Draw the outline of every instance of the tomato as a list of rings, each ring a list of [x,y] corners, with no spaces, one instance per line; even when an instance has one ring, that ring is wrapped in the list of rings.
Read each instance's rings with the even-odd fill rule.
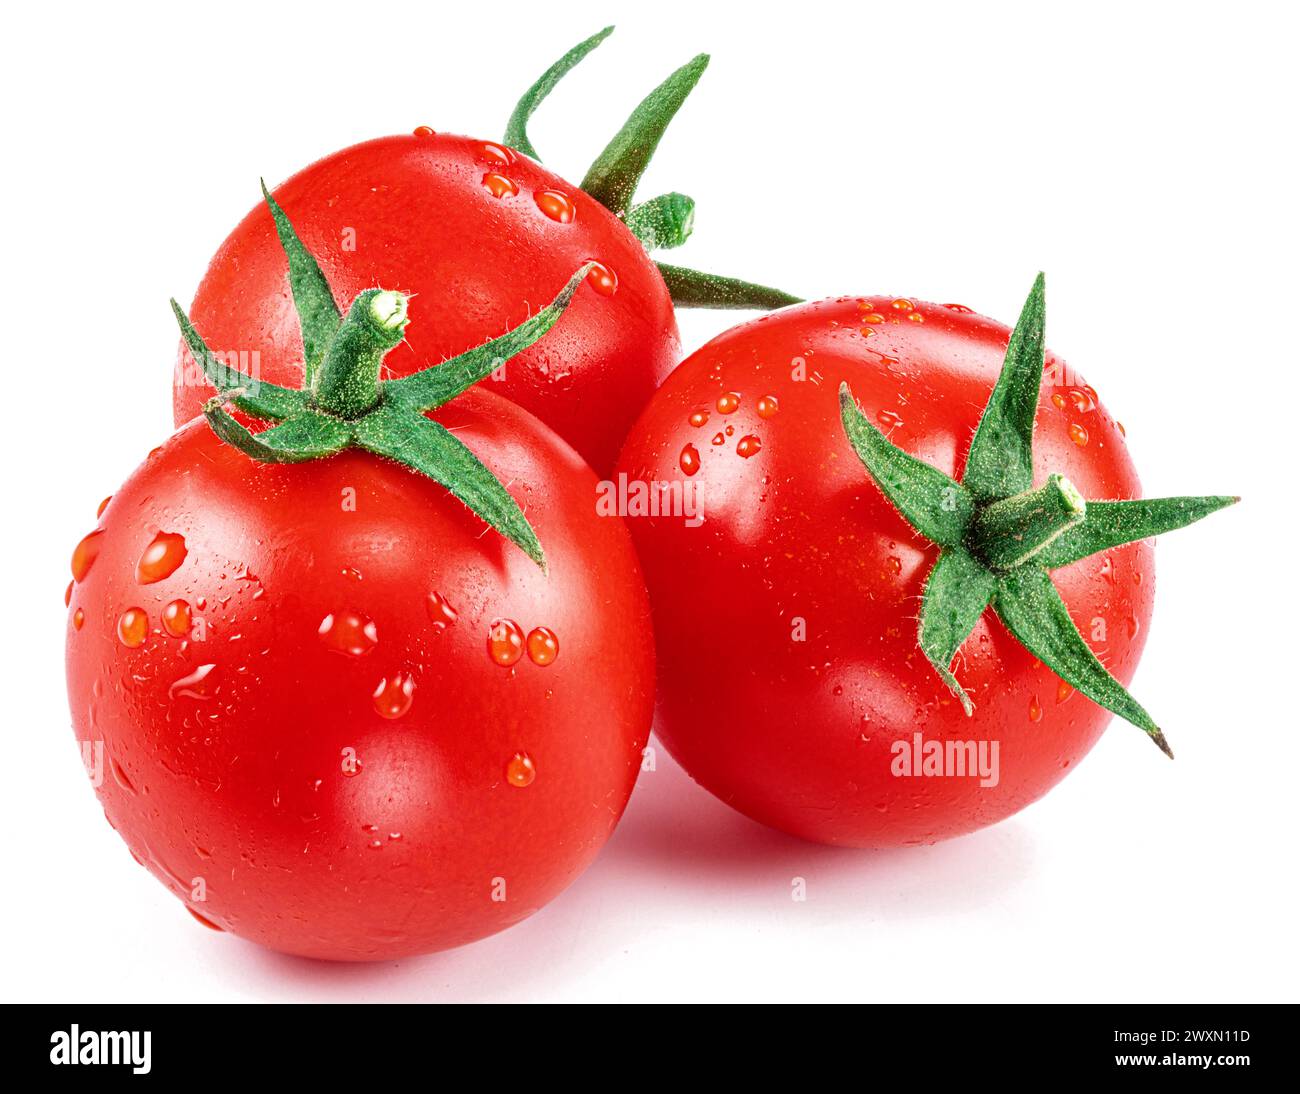
[[[846,297],[782,310],[734,328],[701,348],[672,374],[633,428],[619,462],[631,526],[646,572],[654,611],[660,685],[656,729],[666,747],[702,786],[758,821],[814,841],[868,847],[934,842],[999,821],[1038,798],[1079,763],[1100,736],[1112,713],[1075,689],[1086,686],[1168,745],[1142,711],[1079,645],[1086,642],[1120,683],[1130,681],[1145,642],[1154,588],[1153,551],[1147,541],[1126,542],[1058,568],[1050,575],[1070,614],[1053,618],[1063,644],[1074,640],[1066,681],[1009,633],[996,609],[1010,611],[1010,569],[998,573],[987,600],[972,603],[949,688],[941,677],[956,647],[930,660],[917,630],[940,549],[916,531],[876,484],[845,431],[848,421],[891,459],[903,450],[955,480],[966,466],[976,427],[1008,353],[1009,329],[962,307],[883,297]],[[1089,386],[1039,343],[1027,394],[1043,396],[1024,433],[1037,424],[1022,486],[1049,484],[1049,472],[1067,476],[1084,499],[1136,499],[1141,489],[1120,426]],[[1218,498],[1149,503],[1168,529],[1234,500]],[[1033,581],[1045,605],[1053,597],[1028,561],[1016,580]],[[905,454],[882,475],[920,473]],[[684,498],[646,516],[649,495]],[[1086,502],[1097,520],[1132,511]],[[959,598],[976,580],[948,586]],[[842,409],[836,394],[845,382],[850,393]]]
[[[440,950],[501,930],[545,905],[588,865],[618,821],[638,772],[650,716],[653,672],[647,601],[622,522],[595,517],[592,473],[542,425],[503,398],[475,390],[436,416],[512,485],[547,549],[549,577],[437,485],[391,462],[353,451],[302,465],[260,465],[217,439],[201,419],[185,427],[151,455],[112,498],[76,567],[95,557],[72,591],[67,639],[68,685],[77,736],[89,757],[102,744],[101,804],[134,856],[204,921],[280,951],[324,958],[367,959]]]
[[[583,190],[535,162],[522,122],[568,66],[603,39],[605,31],[570,52],[521,102],[522,119],[512,123],[510,143],[436,133],[422,125],[413,135],[381,137],[328,155],[278,186],[274,193],[342,301],[377,283],[416,296],[425,317],[387,366],[398,376],[442,361],[517,324],[554,296],[574,270],[590,260],[600,264],[591,274],[592,293],[577,299],[561,332],[523,354],[493,378],[493,390],[530,410],[564,437],[598,470],[607,470],[638,411],[681,356],[670,290],[647,248],[677,245],[689,234],[693,207],[679,194],[633,206],[630,191],[669,121],[699,77],[708,58],[699,58],[670,77],[624,129],[637,139],[597,161]],[[273,220],[262,205],[248,214],[217,251],[192,303],[191,316],[216,352],[240,356],[248,370],[273,383],[296,386],[303,380],[303,352]],[[716,306],[773,306],[795,298],[756,287],[665,266],[680,301]],[[194,372],[183,345],[177,359],[173,409],[177,426],[197,415],[212,389],[189,381]]]

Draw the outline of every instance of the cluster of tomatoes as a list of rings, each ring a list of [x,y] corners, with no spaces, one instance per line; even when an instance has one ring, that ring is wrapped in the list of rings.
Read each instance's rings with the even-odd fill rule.
[[[864,295],[791,306],[731,329],[682,362],[673,305],[769,307],[793,300],[774,290],[656,263],[649,254],[689,234],[691,203],[676,193],[633,205],[631,193],[664,127],[704,67],[697,59],[654,91],[577,187],[540,165],[524,128],[534,106],[603,33],[570,52],[529,91],[500,143],[420,130],[347,148],[295,174],[243,220],[217,252],[190,309],[175,375],[175,432],[105,504],[73,555],[67,648],[70,707],[107,816],[133,852],[202,922],[285,952],[356,961],[443,949],[501,930],[543,906],[588,866],[619,820],[640,770],[654,711],[661,741],[701,785],[756,819],[812,840],[862,847],[930,842],[998,821],[1044,793],[1091,748],[1115,710],[1165,741],[1123,704],[1153,606],[1151,534],[1196,517],[1126,510],[1087,535],[1080,497],[1118,504],[1140,496],[1121,428],[1089,388],[1043,352],[1031,307],[1014,332],[957,305]],[[994,458],[1032,434],[1002,486],[977,484],[969,464],[977,425]],[[1018,419],[996,392],[1012,388],[1018,351],[1045,396]],[[1072,616],[1085,647],[1057,648]],[[954,533],[940,515],[949,501],[967,520]]]

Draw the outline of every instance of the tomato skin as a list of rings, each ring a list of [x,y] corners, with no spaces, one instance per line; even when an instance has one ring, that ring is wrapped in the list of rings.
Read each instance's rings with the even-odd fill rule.
[[[619,819],[638,773],[653,705],[653,650],[645,588],[623,522],[595,516],[593,476],[572,450],[526,412],[490,393],[472,390],[438,412],[439,419],[495,470],[526,509],[548,556],[549,576],[436,484],[397,465],[357,451],[298,465],[260,465],[217,440],[201,419],[183,428],[147,460],[115,495],[102,516],[99,554],[70,599],[85,621],[67,632],[68,689],[77,737],[84,746],[103,741],[105,776],[97,791],[110,822],[141,862],[203,919],[275,950],[321,958],[368,961],[447,948],[499,931],[544,906],[589,864]],[[488,656],[489,627],[499,617],[555,633],[559,654],[544,667],[525,657],[506,668]],[[137,559],[159,531],[182,534],[187,557],[171,576],[143,586],[135,578]],[[117,619],[128,608],[144,609],[150,628],[144,645],[130,649],[117,638]],[[191,608],[189,640],[171,636],[179,612],[164,609],[179,598]],[[364,652],[340,653],[317,632],[330,614],[342,620],[335,644]],[[530,760],[531,782],[511,782],[517,753]],[[205,881],[206,901],[191,899],[196,877]],[[348,775],[348,748],[361,766]]]
[[[760,822],[811,840],[865,848],[929,843],[993,824],[1042,796],[1086,755],[1112,716],[1066,688],[1014,640],[988,610],[960,652],[955,670],[977,707],[969,720],[917,647],[916,620],[922,589],[938,550],[911,531],[870,479],[842,431],[836,390],[847,379],[859,404],[902,448],[959,478],[976,424],[999,372],[1009,329],[963,309],[880,297],[854,297],[792,307],[734,328],[701,348],[674,371],[634,426],[618,465],[630,480],[696,482],[706,521],[694,529],[679,517],[629,519],[654,604],[659,683],[656,731],[673,756],[708,790]],[[1035,440],[1036,483],[1054,471],[1067,475],[1089,499],[1139,497],[1140,486],[1119,428],[1087,387],[1049,352],[1047,365],[1072,382],[1043,388]],[[1076,623],[1112,673],[1127,685],[1140,656],[1153,603],[1153,552],[1144,541],[1080,561],[1052,574]],[[925,741],[999,742],[999,782],[988,788],[972,777],[903,777],[892,773],[895,741],[910,744],[918,731]],[[699,469],[685,476],[681,453],[692,444]],[[718,401],[733,392],[740,395],[738,409],[721,414]],[[807,379],[792,378],[801,361]]]
[[[583,263],[595,259],[615,275],[616,289],[608,296],[596,284],[584,284],[565,314],[565,321],[540,342],[510,361],[491,389],[533,412],[571,443],[597,471],[608,470],[635,415],[681,356],[673,307],[662,278],[639,241],[603,206],[539,164],[500,145],[454,135],[382,137],[339,151],[304,169],[275,190],[276,197],[321,268],[343,310],[358,292],[376,285],[413,294],[408,341],[385,360],[392,375],[405,375],[448,358],[502,334],[551,301]],[[287,264],[265,204],[250,211],[216,252],[188,314],[215,353],[258,353],[260,379],[288,386],[302,386],[302,342],[287,280]],[[178,426],[193,418],[213,392],[182,345],[177,352],[173,416]],[[568,224],[552,218],[539,206],[538,196],[552,191],[570,199],[575,214]],[[509,179],[518,192],[506,192],[491,175]]]

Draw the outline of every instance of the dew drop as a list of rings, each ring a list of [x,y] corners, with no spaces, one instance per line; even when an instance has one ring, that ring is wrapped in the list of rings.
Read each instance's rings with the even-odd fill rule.
[[[500,199],[517,195],[519,188],[515,182],[504,175],[494,172],[488,172],[483,176],[482,184],[495,198]]]
[[[558,639],[553,631],[545,627],[538,627],[530,631],[527,637],[527,650],[530,661],[545,668],[554,662],[558,655]]]
[[[84,624],[84,611],[79,607],[74,611],[72,619],[74,630],[80,631]]]
[[[178,533],[159,532],[141,555],[136,566],[136,581],[143,585],[156,583],[170,576],[181,566],[187,555],[184,537]]]
[[[878,313],[872,312],[861,316],[861,321],[866,324],[877,325],[884,322],[884,316]]]
[[[716,407],[719,413],[725,414],[729,414],[737,410],[741,402],[741,398],[740,394],[733,392],[726,392],[718,397],[716,403]]]
[[[1062,703],[1069,699],[1074,692],[1074,688],[1064,680],[1058,680],[1056,695],[1056,703]]]
[[[202,701],[213,697],[218,682],[210,677],[216,668],[215,664],[204,664],[199,666],[191,673],[175,681],[169,688],[169,697],[173,698],[184,697]]]
[[[1084,390],[1074,389],[1069,392],[1069,396],[1076,410],[1080,413],[1086,413],[1096,409],[1096,405],[1090,393]]]
[[[380,680],[372,695],[376,712],[386,719],[398,719],[407,714],[412,705],[415,682],[413,677],[410,673],[394,675]]]
[[[968,314],[972,313],[972,309],[964,305],[953,303],[943,304],[944,308],[955,312]]]
[[[779,406],[777,397],[774,395],[764,395],[758,400],[757,407],[757,411],[760,417],[764,419],[770,419],[778,412]]]
[[[679,464],[682,471],[688,476],[693,476],[700,468],[700,458],[698,450],[694,444],[688,443],[682,448],[679,458]]]
[[[503,165],[509,165],[515,162],[515,154],[509,149],[493,142],[486,142],[481,145],[480,152],[489,161]]]
[[[876,415],[878,422],[883,426],[887,428],[895,428],[901,426],[903,423],[902,417],[893,411],[881,410]]]
[[[65,607],[70,606],[72,594],[75,584],[75,582],[69,582],[65,590],[64,601]]]
[[[894,309],[906,312],[912,311],[914,306],[911,301],[905,298],[897,298],[891,302],[890,306]]]
[[[707,423],[709,419],[709,415],[707,411],[696,411],[689,416],[689,424],[697,428],[701,427]]]
[[[217,932],[224,932],[224,928],[221,927],[205,917],[187,905],[185,905],[186,909],[194,920],[204,927]],[[417,136],[419,134],[417,129]]]
[[[1039,722],[1042,717],[1042,709],[1037,694],[1034,694],[1031,698],[1028,711],[1028,717],[1031,722]]]
[[[1050,398],[1053,405],[1058,409],[1064,409],[1066,405],[1066,401],[1064,396],[1058,392],[1052,394]]]
[[[73,553],[71,563],[71,570],[74,581],[78,583],[84,580],[98,556],[102,545],[103,530],[96,530],[85,536],[76,546]]]
[[[148,634],[148,619],[144,609],[134,607],[126,610],[119,618],[117,625],[117,634],[122,644],[130,648],[137,648],[145,642]]]
[[[457,621],[458,613],[444,596],[438,592],[434,591],[429,593],[426,598],[426,606],[428,617],[439,632]]]
[[[351,656],[362,656],[374,648],[378,641],[376,625],[373,621],[351,610],[327,615],[321,622],[318,633],[326,647],[338,653]]]
[[[1126,622],[1126,628],[1129,639],[1135,638],[1139,632],[1141,626],[1135,617],[1130,616]]]
[[[913,311],[908,314],[908,320],[919,323],[924,322],[924,315],[917,311]]]
[[[435,130],[426,125],[419,125],[413,131],[413,135],[422,138],[427,138],[435,135]]]
[[[586,279],[596,292],[607,297],[614,295],[618,287],[618,278],[614,271],[602,263],[594,262],[588,274]]]
[[[109,495],[102,500],[97,507],[96,516],[97,518],[103,515],[103,514],[111,500],[112,495]]]
[[[576,217],[576,207],[570,198],[562,192],[554,190],[542,190],[535,195],[536,204],[547,217],[562,224],[571,223]]]
[[[1113,585],[1115,581],[1113,562],[1109,555],[1104,555],[1102,561],[1100,571],[1101,576],[1109,583]]]
[[[488,653],[494,662],[504,667],[512,666],[519,661],[523,653],[524,637],[522,630],[517,623],[509,619],[498,619],[493,621],[489,629],[487,644]]]
[[[192,617],[189,604],[184,599],[177,599],[166,605],[161,616],[162,625],[167,634],[177,638],[184,638],[189,632],[192,625]]]
[[[712,438],[711,443],[716,446],[724,445],[725,441],[725,437],[723,433],[719,432]]]
[[[1089,437],[1087,430],[1081,425],[1077,423],[1071,423],[1068,430],[1069,435],[1072,441],[1080,447],[1088,445]]]
[[[535,779],[537,772],[532,760],[525,752],[517,752],[508,762],[506,766],[506,778],[511,785],[520,788],[528,787]]]
[[[754,435],[746,435],[737,443],[736,452],[743,458],[749,458],[755,455],[760,451],[762,446],[760,438]]]

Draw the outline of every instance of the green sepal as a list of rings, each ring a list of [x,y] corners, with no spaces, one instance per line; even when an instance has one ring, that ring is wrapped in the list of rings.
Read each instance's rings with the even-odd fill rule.
[[[540,162],[540,157],[528,137],[526,132],[527,124],[535,110],[557,85],[564,76],[613,32],[614,26],[608,26],[571,49],[545,71],[542,75],[525,93],[516,106],[507,124],[504,141],[507,146]]]
[[[501,483],[473,452],[444,427],[405,408],[384,407],[358,420],[352,427],[355,441],[362,448],[397,461],[440,483],[489,525],[518,546],[545,572],[546,564],[540,543],[518,504]]]
[[[580,185],[582,190],[616,214],[623,214],[631,203],[637,185],[670,122],[698,82],[709,62],[708,54],[700,54],[673,73],[638,105],[618,132],[592,165]]]
[[[950,669],[953,659],[997,591],[997,579],[963,547],[947,547],[942,550],[926,581],[919,621],[918,638],[920,647],[940,677],[959,700],[968,716],[973,715],[974,707],[969,696]]]
[[[170,304],[190,353],[222,397],[247,413],[267,420],[282,420],[306,408],[307,400],[303,392],[262,381],[221,363],[207,346],[177,302],[172,298]]]
[[[971,443],[962,482],[978,500],[1003,498],[1029,490],[1033,486],[1032,441],[1045,357],[1044,343],[1045,311],[1044,275],[1039,273],[1010,337],[1002,369]]]
[[[421,412],[437,408],[489,375],[506,361],[534,344],[555,325],[594,264],[588,263],[576,272],[553,301],[523,323],[502,335],[438,365],[400,379],[387,381],[382,386],[383,396],[394,405]]]
[[[259,180],[264,197],[272,215],[279,240],[288,262],[290,287],[299,321],[304,350],[304,388],[311,389],[317,368],[343,319],[329,285],[316,260],[302,243],[289,219],[266,186],[264,180]]]
[[[1035,559],[1045,569],[1055,569],[1102,551],[1184,527],[1241,500],[1232,496],[1205,496],[1201,497],[1179,497],[1122,501],[1088,501],[1085,521],[1065,532],[1047,546]]]
[[[1037,566],[1026,566],[1002,576],[994,600],[995,610],[1011,634],[1030,652],[1067,683],[1086,696],[1146,732],[1163,752],[1172,758],[1173,754],[1163,734],[1149,714],[1104,667],[1081,636],[1049,575]]]
[[[664,280],[674,304],[678,307],[769,310],[803,302],[801,298],[777,289],[740,280],[659,262],[657,266]]]
[[[220,439],[261,462],[284,463],[300,463],[333,455],[347,447],[351,440],[351,431],[346,423],[325,414],[307,409],[267,430],[254,434],[226,412],[217,397],[205,405],[203,412],[212,429]]]
[[[916,531],[941,547],[961,546],[974,512],[974,503],[967,489],[944,473],[892,444],[858,407],[846,381],[839,388],[841,419],[848,439],[867,470],[885,496]]]
[[[648,252],[678,247],[687,241],[693,230],[694,224],[695,201],[687,195],[671,192],[632,206],[627,213],[625,222],[630,231],[637,237]]]

